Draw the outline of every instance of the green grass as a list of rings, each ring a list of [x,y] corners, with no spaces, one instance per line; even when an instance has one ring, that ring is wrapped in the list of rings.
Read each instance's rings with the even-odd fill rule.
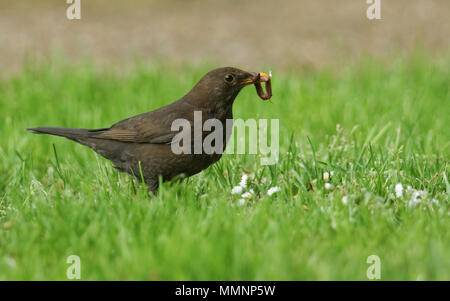
[[[29,63],[18,75],[0,80],[0,274],[0,280],[66,280],[67,256],[75,254],[81,258],[82,280],[366,280],[367,256],[375,254],[381,258],[381,280],[450,280],[449,164],[450,132],[449,60],[432,60],[423,55],[406,60],[397,60],[388,64],[369,59],[336,71],[274,73],[272,102],[263,102],[257,97],[253,87],[246,88],[237,99],[234,108],[235,118],[280,118],[281,155],[277,165],[261,167],[258,155],[229,155],[205,171],[181,183],[164,183],[158,196],[149,200],[144,187],[126,175],[116,172],[108,162],[87,148],[62,138],[34,135],[24,131],[26,127],[49,125],[91,128],[104,127],[129,116],[155,109],[181,97],[209,67],[185,68],[141,64],[120,75],[111,71],[98,72],[88,63],[69,66],[49,63],[37,66]],[[252,177],[249,186],[258,194],[239,207],[240,196],[231,194],[232,187],[238,184],[244,171]],[[411,206],[413,189],[426,191],[420,203]],[[332,170],[331,189],[326,189],[322,174]],[[394,186],[401,182],[405,189],[403,197],[395,197]],[[268,197],[267,190],[275,185],[282,190]],[[341,202],[344,195],[349,203]]]

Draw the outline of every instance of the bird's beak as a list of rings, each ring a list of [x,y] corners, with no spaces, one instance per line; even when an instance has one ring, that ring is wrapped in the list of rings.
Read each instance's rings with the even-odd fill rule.
[[[242,82],[242,84],[246,85],[250,84],[254,84],[259,83],[266,82],[270,81],[271,75],[265,73],[259,72],[250,72],[250,77]]]

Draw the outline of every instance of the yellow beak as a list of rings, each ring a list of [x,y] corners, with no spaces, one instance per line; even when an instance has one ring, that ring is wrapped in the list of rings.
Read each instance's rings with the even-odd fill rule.
[[[261,72],[257,73],[255,72],[251,72],[252,77],[242,82],[244,84],[252,84],[266,82],[270,81],[271,75]]]

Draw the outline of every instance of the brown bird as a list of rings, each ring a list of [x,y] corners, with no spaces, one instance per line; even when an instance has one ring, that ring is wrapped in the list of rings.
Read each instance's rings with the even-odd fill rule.
[[[28,130],[41,134],[47,134],[65,137],[88,147],[114,163],[114,167],[120,171],[136,176],[138,180],[144,179],[149,191],[156,194],[160,176],[164,182],[180,175],[190,176],[200,172],[216,162],[221,158],[221,153],[207,154],[203,152],[199,154],[194,152],[177,154],[172,151],[171,144],[175,143],[174,138],[180,132],[170,130],[175,119],[183,119],[188,121],[193,131],[194,125],[194,111],[200,111],[202,115],[202,122],[212,118],[218,119],[223,125],[223,150],[229,137],[226,134],[226,119],[232,119],[232,106],[235,99],[243,87],[250,84],[254,84],[259,96],[265,100],[271,98],[270,76],[264,73],[247,72],[236,68],[226,67],[213,70],[207,73],[187,94],[177,101],[153,111],[135,116],[121,121],[108,128],[96,129],[85,129],[54,127],[47,127],[29,128]],[[260,82],[266,82],[267,93],[263,93]],[[209,132],[202,131],[202,141]],[[191,142],[193,148],[196,139],[194,138]]]

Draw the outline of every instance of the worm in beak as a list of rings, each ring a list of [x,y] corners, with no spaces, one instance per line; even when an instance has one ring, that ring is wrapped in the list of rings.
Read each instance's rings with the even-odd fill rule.
[[[271,82],[271,75],[270,73],[268,74],[260,72],[258,73],[254,73],[252,72],[253,77],[252,78],[252,83],[255,85],[256,89],[258,95],[261,99],[266,100],[270,99],[272,95]],[[266,92],[264,92],[264,91],[261,84],[263,81],[265,84]]]

